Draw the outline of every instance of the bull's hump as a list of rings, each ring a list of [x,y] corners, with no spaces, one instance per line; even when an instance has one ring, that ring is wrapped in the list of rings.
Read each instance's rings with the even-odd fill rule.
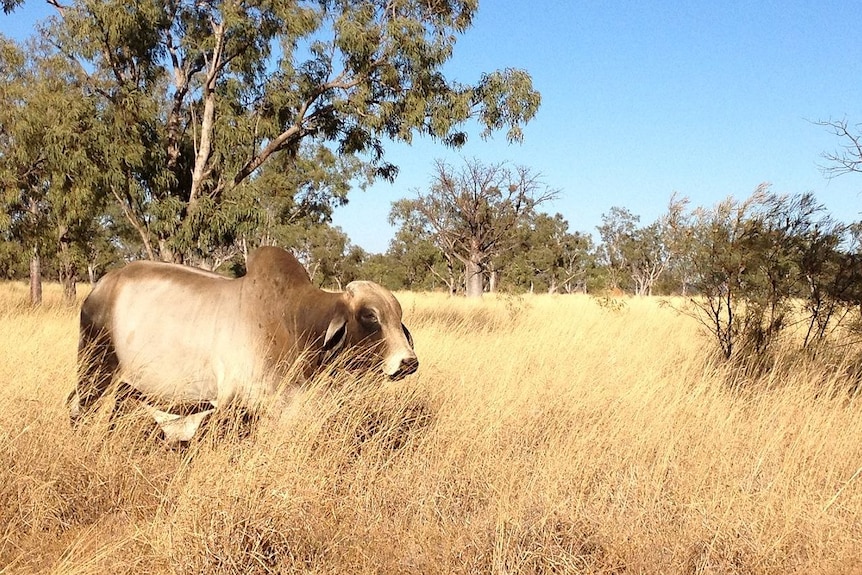
[[[281,248],[267,246],[256,249],[249,256],[247,266],[247,277],[253,280],[260,279],[266,279],[275,280],[277,284],[282,284],[286,287],[304,287],[312,284],[304,268],[291,253]]]

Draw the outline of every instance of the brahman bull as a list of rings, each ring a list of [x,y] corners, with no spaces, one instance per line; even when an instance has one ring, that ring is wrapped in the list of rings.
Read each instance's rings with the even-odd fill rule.
[[[344,350],[362,370],[379,369],[389,378],[398,379],[417,371],[418,363],[409,331],[401,322],[403,310],[390,291],[372,282],[356,281],[347,285],[344,292],[334,293],[315,288],[301,264],[286,250],[263,246],[249,255],[246,275],[236,280],[191,267],[146,261],[134,262],[103,277],[83,303],[80,319],[79,380],[69,399],[72,421],[93,408],[114,382],[120,383],[142,399],[147,410],[155,417],[169,440],[188,440],[206,416],[216,408],[232,405],[253,409],[260,400],[273,396],[289,371],[307,379]],[[182,416],[155,408],[153,404],[173,406],[204,405],[191,415]]]

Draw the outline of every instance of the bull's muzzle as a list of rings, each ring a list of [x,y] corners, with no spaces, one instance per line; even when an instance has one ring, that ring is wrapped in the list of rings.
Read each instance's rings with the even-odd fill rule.
[[[414,356],[406,357],[401,359],[397,370],[388,377],[393,380],[398,380],[417,371],[419,364],[419,360]]]

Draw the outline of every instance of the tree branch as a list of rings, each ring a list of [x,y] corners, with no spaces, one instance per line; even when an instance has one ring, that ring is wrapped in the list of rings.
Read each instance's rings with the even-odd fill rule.
[[[124,200],[117,191],[114,186],[111,186],[111,191],[121,208],[126,219],[139,235],[141,239],[149,260],[156,260],[155,254],[152,247],[149,237],[149,233],[143,225],[132,212],[128,199]]]
[[[842,119],[817,122],[817,125],[825,127],[834,135],[846,142],[842,147],[842,151],[837,151],[830,153],[825,153],[821,156],[831,164],[820,168],[825,177],[831,179],[851,172],[862,172],[862,136],[852,131],[847,121]],[[859,128],[859,124],[855,128]]]
[[[224,64],[223,59],[223,53],[225,45],[225,31],[224,24],[213,21],[212,25],[216,41],[204,86],[204,105],[199,146],[196,154],[188,205],[190,209],[194,208],[205,180],[211,174],[211,168],[208,164],[212,151],[212,141],[215,119],[215,90],[217,81]]]

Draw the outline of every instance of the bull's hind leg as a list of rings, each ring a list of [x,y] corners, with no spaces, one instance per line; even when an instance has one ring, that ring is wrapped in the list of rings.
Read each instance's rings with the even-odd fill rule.
[[[70,418],[73,424],[81,417],[94,410],[98,402],[110,388],[118,369],[118,359],[109,335],[104,331],[86,322],[82,313],[82,319],[78,353],[78,374],[76,388],[70,393],[68,400],[70,411]]]

